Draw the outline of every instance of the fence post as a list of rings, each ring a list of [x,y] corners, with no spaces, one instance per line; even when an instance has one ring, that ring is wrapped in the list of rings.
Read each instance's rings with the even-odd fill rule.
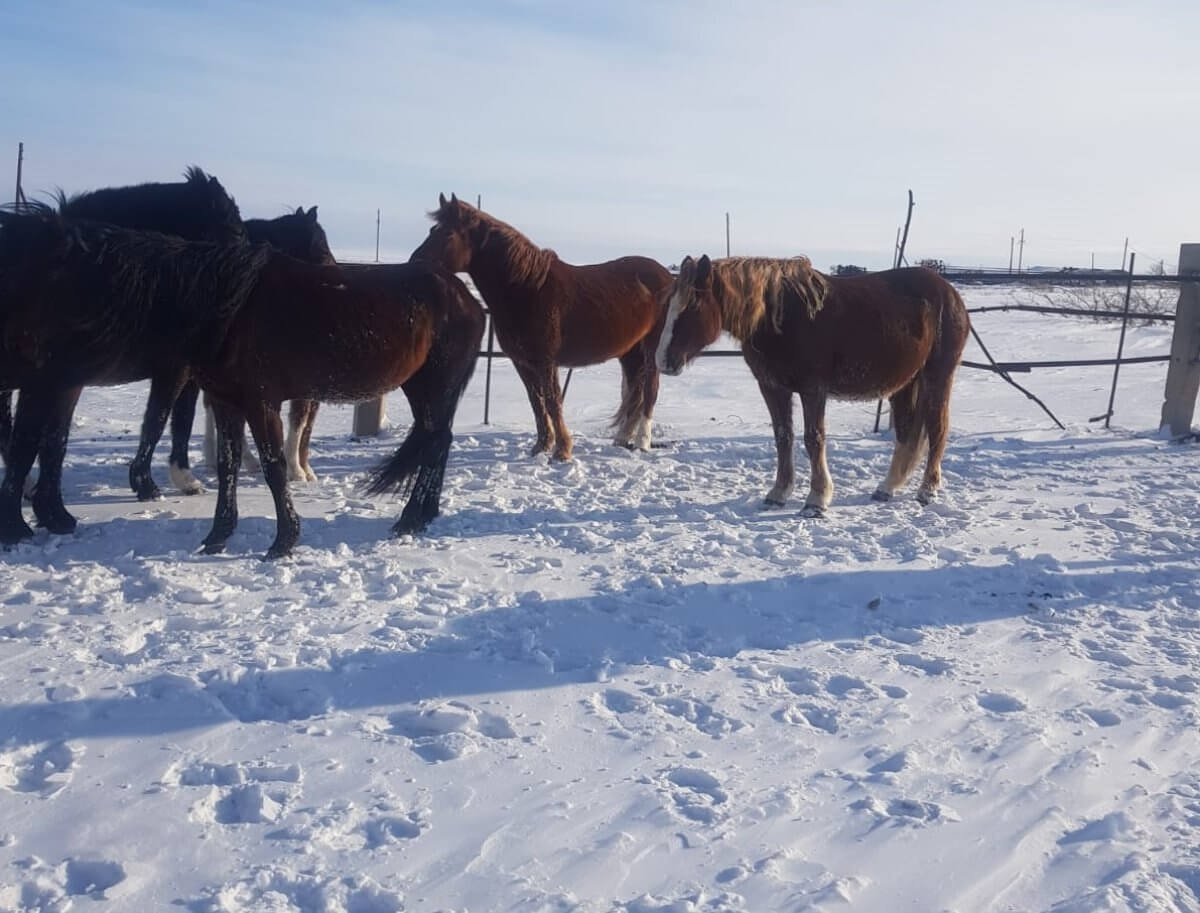
[[[1182,244],[1180,250],[1178,274],[1196,274],[1196,282],[1181,282],[1161,418],[1160,427],[1169,426],[1172,438],[1181,438],[1189,435],[1200,383],[1200,244]]]
[[[371,437],[380,433],[384,420],[384,402],[383,397],[356,404],[354,408],[352,433],[355,438]]]
[[[490,424],[490,398],[492,371],[492,365],[494,354],[494,328],[490,311],[488,309],[487,314],[488,329],[487,340],[485,386],[483,423],[486,425]]]

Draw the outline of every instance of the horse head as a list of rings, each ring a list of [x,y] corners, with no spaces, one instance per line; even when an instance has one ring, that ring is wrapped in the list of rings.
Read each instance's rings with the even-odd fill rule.
[[[463,272],[469,269],[481,222],[479,210],[461,201],[453,193],[449,201],[440,193],[438,209],[429,214],[434,223],[426,239],[412,253],[410,261],[422,261],[434,263],[452,272]]]
[[[685,366],[703,349],[717,340],[722,328],[721,309],[713,291],[713,267],[708,255],[704,255],[698,261],[689,256],[684,258],[675,281],[667,290],[669,304],[656,356],[656,360],[659,370],[670,375],[679,375]]]
[[[313,265],[335,265],[336,261],[329,247],[326,235],[317,218],[317,207],[313,206],[306,210],[300,206],[294,212],[270,220],[252,219],[245,223],[249,240],[254,243],[267,242],[286,255]]]
[[[185,173],[186,180],[185,187],[191,199],[191,207],[180,210],[179,217],[193,219],[195,229],[185,232],[173,232],[193,239],[227,243],[245,242],[247,237],[236,202],[216,177],[207,174],[197,166],[191,166]]]

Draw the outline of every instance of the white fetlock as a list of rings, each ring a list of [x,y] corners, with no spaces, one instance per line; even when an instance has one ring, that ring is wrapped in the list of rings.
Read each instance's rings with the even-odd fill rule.
[[[631,439],[631,445],[638,450],[647,451],[651,450],[651,439],[652,423],[651,419],[642,416],[638,421]]]
[[[303,470],[306,482],[316,482],[318,478],[312,467],[306,465]]]
[[[181,468],[172,463],[169,467],[169,476],[173,485],[182,493],[186,495],[192,495],[204,493],[205,489],[203,485],[188,468]]]

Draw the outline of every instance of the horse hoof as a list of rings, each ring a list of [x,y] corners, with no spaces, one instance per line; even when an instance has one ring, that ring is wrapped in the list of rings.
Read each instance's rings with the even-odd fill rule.
[[[9,546],[14,546],[23,540],[33,538],[35,534],[34,530],[22,520],[15,524],[10,524],[0,528],[0,545]]]
[[[417,535],[424,531],[428,525],[428,521],[421,519],[405,519],[403,517],[395,523],[391,529],[391,537],[398,538],[407,535]]]
[[[762,507],[764,510],[782,508],[786,503],[785,500],[773,498],[769,496],[763,499]]]
[[[78,524],[76,518],[67,513],[53,515],[45,520],[38,518],[37,525],[54,535],[69,535],[75,532]]]
[[[808,519],[819,519],[826,517],[826,508],[820,505],[816,505],[806,504],[801,511],[801,516]]]
[[[870,498],[876,502],[889,502],[893,498],[892,494],[882,489],[876,489]]]
[[[201,553],[205,555],[214,555],[224,553],[226,542],[212,542],[204,541],[202,545]]]
[[[936,500],[937,496],[936,491],[922,489],[918,491],[916,498],[923,505],[927,506]]]
[[[264,562],[289,557],[291,556],[293,549],[293,545],[283,545],[276,543],[271,546],[263,557]]]
[[[135,491],[136,496],[138,501],[144,502],[162,500],[162,493],[156,485],[149,488],[142,488]]]

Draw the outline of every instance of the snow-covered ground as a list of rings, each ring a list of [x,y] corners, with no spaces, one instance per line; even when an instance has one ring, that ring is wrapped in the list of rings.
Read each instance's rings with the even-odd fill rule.
[[[323,408],[313,446],[319,483],[294,488],[305,527],[294,560],[262,563],[275,524],[261,480],[242,485],[242,522],[224,557],[195,554],[211,520],[212,494],[138,505],[124,486],[146,387],[87,390],[79,409],[66,471],[69,503],[82,519],[77,536],[46,536],[0,556],[0,911],[268,911],[272,913],[778,911],[1200,911],[1200,496],[1196,448],[1167,443],[1156,434],[1165,366],[1124,368],[1112,432],[1086,421],[1106,408],[1110,369],[1067,369],[1022,376],[1070,426],[1061,433],[1022,395],[988,373],[962,370],[955,393],[944,497],[925,509],[909,495],[882,506],[868,499],[887,466],[890,441],[870,433],[874,404],[838,404],[829,415],[835,508],[821,521],[800,518],[800,497],[783,510],[759,509],[775,467],[766,411],[741,359],[707,359],[662,384],[659,437],[668,445],[645,455],[610,448],[604,429],[619,387],[615,365],[576,372],[567,400],[577,459],[566,466],[526,457],[533,427],[523,392],[505,362],[495,366],[492,426],[482,425],[482,363],[460,411],[440,519],[418,540],[386,538],[400,505],[359,496],[361,473],[397,444],[408,411],[397,394],[387,409],[400,430],[369,443],[349,440],[349,408]],[[1116,348],[1114,324],[992,313],[975,321],[997,359],[1109,356]],[[1167,352],[1170,329],[1133,329],[1130,354]],[[969,305],[1006,299],[1005,289],[964,289]]]

